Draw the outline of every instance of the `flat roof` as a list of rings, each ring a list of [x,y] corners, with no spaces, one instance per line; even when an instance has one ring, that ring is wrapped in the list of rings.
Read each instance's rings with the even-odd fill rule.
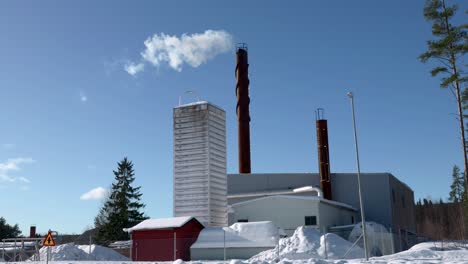
[[[208,101],[195,101],[197,102],[193,102],[176,106],[173,108],[176,109],[186,107],[192,106],[201,105],[205,104],[210,105],[223,111],[225,110],[219,106]]]
[[[267,196],[253,199],[240,202],[229,205],[233,207],[250,203],[257,201],[274,198],[283,198],[290,199],[319,201],[325,203],[339,207],[341,207],[355,211],[357,211],[357,209],[350,205],[343,203],[325,199],[321,197],[315,196],[302,196],[282,195],[270,195],[272,196]]]

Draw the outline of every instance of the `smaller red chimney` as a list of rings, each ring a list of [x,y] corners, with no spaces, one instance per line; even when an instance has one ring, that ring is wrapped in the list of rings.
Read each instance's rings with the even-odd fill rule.
[[[30,233],[29,237],[31,238],[35,238],[36,236],[36,227],[37,226],[33,225],[31,226],[30,227]]]
[[[332,200],[331,181],[330,173],[329,152],[328,135],[327,120],[323,118],[324,114],[322,113],[324,112],[322,108],[318,108],[316,112],[316,126],[317,136],[318,156],[319,166],[320,182],[320,186],[322,190],[324,199]]]

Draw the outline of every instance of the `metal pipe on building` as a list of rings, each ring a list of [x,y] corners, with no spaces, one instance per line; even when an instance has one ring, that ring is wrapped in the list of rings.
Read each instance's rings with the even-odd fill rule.
[[[320,186],[322,190],[324,199],[332,200],[331,182],[330,171],[329,152],[328,135],[327,120],[322,117],[324,112],[322,108],[318,108],[316,112],[316,130],[317,136],[318,158],[319,166],[320,182]]]
[[[236,55],[236,68],[235,72],[236,76],[236,93],[237,101],[236,110],[238,122],[238,132],[239,164],[239,173],[251,174],[250,141],[250,121],[249,108],[250,100],[249,96],[248,59],[247,46],[243,43],[237,46]]]

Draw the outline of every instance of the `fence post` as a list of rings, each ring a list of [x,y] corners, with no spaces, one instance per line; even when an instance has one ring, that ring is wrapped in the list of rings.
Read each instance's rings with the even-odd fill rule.
[[[391,245],[391,254],[394,254],[395,253],[394,242],[394,238],[392,229],[390,226]]]
[[[398,230],[399,235],[400,251],[403,251],[403,243],[402,238],[401,229],[400,227],[398,228],[399,232]]]
[[[129,254],[130,260],[134,261],[133,260],[133,239],[130,240],[130,245]],[[132,234],[131,235],[132,237]]]
[[[280,233],[280,228],[278,228],[278,243],[277,241],[278,245],[278,249],[277,251],[278,257],[278,262],[280,259],[280,236],[281,238]]]
[[[383,234],[383,230],[384,229],[380,228],[380,249],[382,256],[385,255],[384,251],[386,252],[386,250],[384,250],[384,244]]]
[[[176,259],[177,255],[176,250],[177,252],[176,247],[177,246],[176,239],[176,232],[174,232],[174,262],[177,258]]]
[[[326,259],[328,259],[327,248],[326,233],[324,235],[324,240],[325,254]]]
[[[88,253],[91,259],[91,250],[92,238],[90,234],[89,239],[89,252]]]
[[[223,250],[224,262],[226,262],[226,236],[224,228],[223,229]]]

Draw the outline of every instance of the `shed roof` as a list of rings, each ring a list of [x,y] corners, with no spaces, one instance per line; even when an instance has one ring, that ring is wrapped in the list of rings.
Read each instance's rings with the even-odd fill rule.
[[[131,233],[129,232],[144,230],[155,230],[160,229],[177,228],[181,227],[193,219],[197,220],[196,219],[196,218],[192,216],[185,216],[183,217],[160,218],[154,219],[149,219],[145,220],[138,224],[130,228],[123,229],[125,230],[123,231]]]

